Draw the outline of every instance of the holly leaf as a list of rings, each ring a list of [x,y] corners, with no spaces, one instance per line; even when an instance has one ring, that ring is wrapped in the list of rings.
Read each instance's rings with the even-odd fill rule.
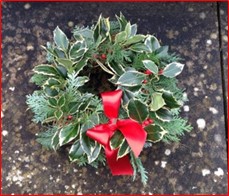
[[[42,85],[43,87],[47,86],[51,88],[53,87],[57,87],[60,86],[61,82],[61,81],[55,78],[50,78]]]
[[[162,46],[155,51],[157,57],[160,58],[166,57],[168,54],[168,46]]]
[[[172,120],[173,116],[171,112],[172,111],[170,111],[166,108],[162,108],[158,110],[155,112],[157,118],[161,120],[161,121],[168,122]]]
[[[44,91],[48,97],[54,97],[58,95],[58,91],[55,89],[53,89],[49,87],[45,87]]]
[[[123,92],[123,104],[125,105],[129,103],[129,99],[130,101],[134,96],[134,94],[132,92],[125,88],[122,88]]]
[[[86,44],[85,40],[81,41],[76,41],[71,47],[69,52],[70,58],[76,61],[82,60],[81,59],[85,53],[88,49],[86,48]]]
[[[66,144],[76,138],[79,133],[80,126],[77,124],[70,124],[66,126],[61,129],[59,135],[59,140],[60,146],[64,146],[62,145]]]
[[[54,114],[57,120],[61,120],[60,119],[63,115],[63,111],[59,109],[57,110],[56,110]]]
[[[91,148],[91,150],[90,155],[87,154],[88,159],[88,163],[91,163],[97,159],[100,153],[101,147],[102,146],[98,143],[96,141],[94,147]]]
[[[149,52],[149,50],[147,46],[143,43],[137,43],[132,45],[128,48],[131,50],[138,53]]]
[[[56,68],[59,74],[65,79],[66,79],[67,75],[67,70],[64,66],[58,65],[57,64]]]
[[[54,35],[54,41],[58,48],[59,48],[65,51],[67,50],[69,45],[69,41],[67,37],[61,29],[57,26],[53,33]]]
[[[179,62],[175,62],[168,64],[164,69],[162,74],[167,77],[172,78],[180,74],[182,71],[184,67],[184,64],[178,63]]]
[[[131,100],[130,100],[127,107],[128,111],[126,112],[128,112],[128,116],[132,119],[136,120],[141,123],[148,117],[148,112],[149,114],[147,106],[145,104],[138,100],[133,99]]]
[[[144,41],[145,36],[143,35],[136,35],[132,37],[127,40],[124,45],[125,46],[137,43],[142,41],[143,39]]]
[[[163,129],[163,127],[153,124],[155,125],[150,125],[144,128],[146,130],[147,134],[147,140],[152,142],[155,143],[160,141],[167,132],[167,131]]]
[[[110,141],[110,145],[111,149],[116,149],[122,144],[124,140],[124,136],[123,135],[120,131],[116,131],[112,137],[111,137]]]
[[[57,76],[58,74],[58,73],[54,66],[53,65],[45,64],[39,64],[41,65],[37,65],[33,70],[35,73],[47,76]]]
[[[134,24],[132,25],[131,26],[131,37],[136,35],[137,31],[137,26],[138,25]]]
[[[172,109],[175,108],[179,108],[181,106],[173,95],[174,94],[168,91],[164,91],[162,95],[163,98],[167,106]]]
[[[84,152],[81,145],[79,140],[78,140],[76,141],[75,141],[73,145],[72,145],[70,149],[69,154],[70,161],[74,162],[75,161],[79,160],[79,159],[84,153]]]
[[[92,153],[93,146],[95,146],[95,141],[94,141],[91,139],[86,135],[86,131],[91,128],[97,124],[98,124],[99,118],[98,120],[98,115],[94,114],[93,114],[87,119],[86,119],[85,123],[82,125],[80,133],[80,142],[82,147],[84,151],[87,155],[88,156],[90,156]]]
[[[58,104],[57,103],[57,99],[55,98],[49,98],[48,101],[50,106],[55,108]]]
[[[137,86],[142,84],[142,83],[145,78],[145,74],[142,73],[134,70],[129,70],[122,74],[118,80],[117,84],[123,86]]]
[[[124,143],[123,141],[118,151],[117,159],[121,158],[127,155],[131,150],[126,140],[124,140]]]
[[[127,37],[127,35],[125,31],[124,31],[122,32],[121,32],[117,34],[116,33],[115,39],[115,43],[122,43],[126,41]]]
[[[147,69],[151,71],[152,73],[157,74],[158,74],[158,67],[157,66],[153,61],[149,60],[144,60],[142,61],[144,65],[146,68]]]
[[[51,143],[52,148],[56,151],[60,146],[59,141],[59,133],[58,130],[52,138]]]
[[[64,94],[58,99],[58,101],[57,105],[60,107],[64,106],[66,100]]]
[[[150,53],[151,53],[158,49],[159,47],[160,49],[160,44],[157,38],[151,35],[149,35],[146,39],[144,43],[147,47]]]
[[[71,60],[64,58],[57,58],[56,60],[60,65],[64,66],[67,70],[71,70],[73,65],[73,62]]]
[[[152,111],[156,111],[163,107],[166,103],[165,102],[162,96],[162,93],[155,92],[152,94],[152,98],[150,106],[150,110]]]

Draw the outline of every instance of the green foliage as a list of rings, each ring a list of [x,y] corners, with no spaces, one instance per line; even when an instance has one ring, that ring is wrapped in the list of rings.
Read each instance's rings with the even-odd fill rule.
[[[149,173],[145,170],[144,166],[143,166],[141,161],[140,158],[136,158],[133,153],[130,153],[131,157],[131,163],[134,170],[133,180],[135,180],[137,172],[139,172],[141,176],[141,180],[144,186],[146,186],[148,179],[147,173]]]
[[[55,127],[51,127],[46,130],[48,131],[45,131],[41,132],[36,135],[37,137],[36,141],[40,143],[43,146],[48,149],[52,149],[53,148],[52,143],[52,139],[55,134],[57,131],[57,127],[53,126]]]
[[[31,110],[32,110],[34,114],[34,119],[32,120],[37,123],[42,122],[54,113],[55,110],[51,107],[50,108],[48,100],[47,98],[43,92],[39,91],[35,91],[32,95],[27,95],[27,100],[26,102]]]
[[[142,124],[147,134],[147,140],[144,147],[160,141],[166,142],[175,141],[179,141],[179,137],[186,132],[191,130],[191,126],[187,124],[187,121],[179,117],[180,108],[186,100],[183,95],[183,90],[179,88],[175,77],[182,72],[184,65],[178,62],[182,59],[174,54],[170,54],[167,46],[162,46],[156,37],[152,35],[147,35],[137,34],[137,24],[131,24],[121,13],[115,21],[111,21],[107,18],[100,16],[96,24],[89,27],[82,27],[76,26],[73,31],[73,38],[68,38],[64,32],[57,26],[53,33],[53,42],[43,46],[47,54],[47,64],[36,65],[33,70],[34,74],[30,80],[41,88],[37,91],[27,97],[27,104],[34,114],[34,121],[43,125],[48,130],[38,134],[37,141],[47,148],[57,150],[61,147],[67,145],[69,146],[69,159],[79,165],[84,165],[88,164],[97,168],[100,162],[104,164],[105,160],[104,153],[101,145],[86,135],[87,130],[97,125],[110,122],[104,114],[101,97],[97,96],[99,92],[110,91],[117,89],[121,89],[123,93],[119,114],[119,119],[132,119]],[[147,174],[139,158],[134,157],[130,147],[121,132],[117,131],[110,139],[110,145],[112,149],[118,149],[118,153],[117,158],[130,154],[134,172],[134,179],[137,172],[140,173],[142,182],[145,185],[147,181]]]

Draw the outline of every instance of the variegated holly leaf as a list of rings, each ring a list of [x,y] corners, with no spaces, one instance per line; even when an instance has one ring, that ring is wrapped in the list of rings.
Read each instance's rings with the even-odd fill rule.
[[[145,41],[144,43],[147,47],[150,53],[151,53],[158,49],[159,47],[160,49],[160,44],[157,38],[151,35],[148,35],[148,36]]]
[[[172,120],[173,119],[173,115],[170,110],[169,110],[166,108],[162,108],[160,109],[155,112],[157,118],[161,120],[161,121],[168,122]]]
[[[77,124],[70,124],[66,126],[61,129],[59,135],[59,140],[60,146],[64,146],[63,145],[68,143],[74,139],[76,138],[79,133],[80,126]]]
[[[80,40],[82,41],[76,41],[71,47],[69,51],[70,58],[74,61],[74,62],[79,61],[81,60],[83,56],[86,52],[88,49],[86,45],[86,44],[85,40]]]
[[[59,139],[59,131],[56,131],[56,132],[52,138],[51,144],[52,148],[56,151],[60,146]]]
[[[132,45],[128,48],[131,50],[138,53],[149,52],[149,50],[147,46],[143,43],[137,43]]]
[[[54,35],[54,41],[58,48],[59,48],[65,51],[67,50],[69,45],[69,41],[67,37],[61,29],[57,26],[53,33]]]
[[[76,73],[78,75],[81,70],[87,65],[87,61],[90,59],[87,58],[83,58],[82,60],[74,64],[73,66]]]
[[[66,99],[65,100],[65,95],[63,94],[58,100],[57,104],[60,108],[65,105]]]
[[[158,58],[162,58],[168,56],[168,46],[162,46],[155,51],[156,55]]]
[[[56,60],[59,65],[61,65],[66,68],[66,70],[70,71],[71,70],[73,69],[73,62],[71,60],[64,58],[57,58]]]
[[[161,126],[157,125],[153,124],[155,125],[150,125],[145,127],[144,129],[146,130],[147,134],[147,140],[155,143],[160,141],[167,132],[167,131],[162,128]]]
[[[87,155],[88,159],[89,162],[93,162],[97,157],[101,148],[101,145],[96,142],[88,137],[86,134],[86,131],[94,126],[99,123],[99,119],[97,115],[96,114],[92,114],[85,122],[82,126],[80,132],[80,143],[82,147],[82,148]]]
[[[120,30],[123,31],[124,31],[127,24],[128,23],[125,17],[121,12],[120,15],[121,16],[117,16],[116,14],[116,17],[118,21],[120,26]]]
[[[121,32],[117,34],[116,33],[115,39],[115,43],[124,43],[127,39],[127,35],[125,31],[123,31]]]
[[[156,64],[152,61],[150,60],[144,60],[142,61],[146,69],[150,70],[152,73],[157,74],[158,74],[158,68]]]
[[[162,96],[162,93],[155,92],[152,94],[152,98],[150,106],[150,110],[152,111],[156,111],[163,107],[166,103],[165,102]]]
[[[112,137],[111,137],[110,141],[110,145],[111,149],[116,149],[122,144],[124,140],[124,136],[123,135],[120,131],[116,131]]]
[[[147,106],[139,100],[131,99],[128,104],[127,109],[128,109],[127,113],[128,111],[128,116],[132,119],[137,120],[137,121],[142,123],[147,118],[149,114],[149,112]]]
[[[50,78],[47,80],[46,81],[42,86],[44,88],[47,86],[53,89],[53,87],[59,87],[60,86],[62,82],[58,79],[54,78]]]
[[[172,109],[175,108],[179,108],[181,106],[173,95],[170,91],[164,91],[162,95],[163,98],[166,104],[166,106],[167,106]]]
[[[127,86],[131,87],[132,86],[136,86],[141,85],[146,76],[142,73],[134,70],[129,70],[122,74],[118,80],[117,84],[123,86]]]
[[[126,88],[122,88],[123,92],[123,98],[122,96],[123,101],[123,105],[125,105],[129,103],[129,99],[130,100],[134,98],[134,93],[130,91]]]
[[[171,78],[175,77],[181,73],[183,69],[184,66],[185,65],[177,62],[173,62],[173,63],[168,64],[164,69],[162,74],[167,77]]]
[[[37,65],[33,70],[35,73],[47,76],[51,76],[55,77],[58,76],[58,73],[56,69],[53,65],[45,64],[39,64],[41,65]]]
[[[117,159],[121,158],[127,155],[131,150],[126,140],[124,140],[121,145],[118,151]]]
[[[80,156],[81,158],[82,156],[84,153],[84,152],[81,145],[79,140],[78,140],[76,141],[75,141],[73,145],[71,147],[69,151],[69,155],[70,161],[74,162],[75,161],[79,160]]]
[[[118,77],[116,76],[117,74],[118,76],[122,75],[125,71],[121,64],[116,64],[112,62],[108,63],[107,62],[107,66],[111,69],[109,70],[113,70],[111,71],[116,74],[116,75],[114,76]]]
[[[63,111],[61,109],[57,109],[54,114],[54,115],[58,121],[59,120],[60,120],[63,115]]]
[[[49,97],[54,97],[58,95],[58,91],[55,89],[49,87],[45,87],[44,90],[45,94]]]
[[[135,44],[144,40],[145,38],[145,36],[143,35],[136,35],[134,36],[129,38],[124,44],[124,46],[126,46],[130,45]]]

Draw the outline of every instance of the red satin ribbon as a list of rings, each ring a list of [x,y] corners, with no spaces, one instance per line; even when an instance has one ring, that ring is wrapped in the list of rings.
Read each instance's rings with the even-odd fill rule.
[[[105,147],[105,152],[108,164],[110,168],[113,175],[133,175],[133,169],[130,162],[128,155],[121,158],[117,159],[118,149],[112,150],[109,144],[110,139],[116,130],[120,130],[133,152],[136,157],[138,157],[144,145],[146,138],[147,134],[143,128],[141,124],[131,119],[127,119],[121,120],[118,119],[118,115],[121,102],[122,92],[121,90],[118,90],[110,92],[105,92],[101,94],[102,98],[103,106],[105,115],[109,118],[109,122],[104,124],[100,124],[86,131],[87,136],[95,140],[101,144]]]

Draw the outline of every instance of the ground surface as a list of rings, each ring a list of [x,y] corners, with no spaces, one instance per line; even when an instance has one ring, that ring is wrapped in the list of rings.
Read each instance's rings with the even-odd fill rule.
[[[3,134],[2,153],[2,179],[3,185],[2,194],[21,193],[84,193],[156,193],[160,194],[165,193],[169,194],[176,193],[214,193],[223,194],[227,193],[227,160],[225,127],[226,111],[227,71],[227,3],[105,3],[3,3],[2,21],[3,25],[3,39],[2,92],[3,96],[2,105]],[[159,143],[141,154],[144,165],[149,173],[148,185],[143,187],[138,177],[134,183],[130,177],[113,177],[107,167],[100,166],[97,170],[91,167],[79,167],[70,163],[64,151],[56,153],[42,149],[40,145],[35,141],[35,133],[39,132],[39,127],[31,122],[32,113],[26,110],[25,95],[31,93],[35,89],[34,85],[28,82],[32,73],[31,69],[36,65],[45,61],[45,55],[40,46],[52,40],[52,32],[58,24],[70,37],[72,23],[86,25],[96,20],[100,13],[112,18],[121,11],[132,22],[138,23],[140,33],[153,33],[161,40],[164,45],[171,45],[170,50],[179,54],[183,58],[186,65],[183,73],[178,77],[181,84],[186,90],[189,99],[182,111],[182,116],[187,118],[194,128],[192,132],[183,136],[180,143],[167,144]]]

